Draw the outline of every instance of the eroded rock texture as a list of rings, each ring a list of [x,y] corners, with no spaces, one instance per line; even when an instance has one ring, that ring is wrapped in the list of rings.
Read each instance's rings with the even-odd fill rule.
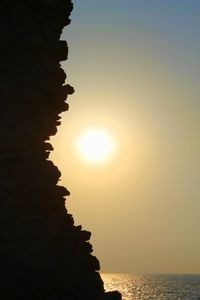
[[[59,123],[59,114],[69,108],[66,100],[68,95],[73,93],[73,88],[69,85],[65,85],[66,75],[60,67],[60,61],[67,59],[67,42],[59,40],[63,27],[70,23],[69,16],[72,9],[72,4],[70,0],[0,0],[0,72],[1,76],[0,85],[0,226],[0,299],[108,299],[120,299],[120,295],[116,293],[104,293],[103,283],[98,272],[99,268],[99,261],[91,255],[92,247],[88,241],[91,233],[82,230],[81,226],[75,226],[72,217],[65,209],[65,196],[69,195],[67,189],[57,184],[61,174],[57,168],[48,158],[52,147],[47,141],[51,135],[56,133]]]

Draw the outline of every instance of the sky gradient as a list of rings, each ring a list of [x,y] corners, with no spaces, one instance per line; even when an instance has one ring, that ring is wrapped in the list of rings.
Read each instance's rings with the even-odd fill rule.
[[[71,25],[64,30],[62,38],[67,40],[69,45],[69,61],[62,63],[67,75],[67,82],[74,86],[75,94],[69,98],[70,110],[62,115],[62,123],[56,136],[52,140],[55,149],[51,157],[62,173],[62,182],[72,193],[67,199],[66,207],[74,216],[76,224],[82,224],[84,228],[92,231],[92,242],[95,255],[100,259],[102,272],[117,272],[144,273],[148,272],[175,273],[200,273],[200,240],[199,236],[200,188],[200,142],[199,138],[200,126],[200,103],[199,99],[200,89],[200,41],[199,37],[200,19],[200,0],[195,0],[74,0],[74,7]],[[75,140],[82,130],[92,126],[107,128],[118,144],[118,150],[112,160],[98,167],[88,164],[80,159],[74,151]]]

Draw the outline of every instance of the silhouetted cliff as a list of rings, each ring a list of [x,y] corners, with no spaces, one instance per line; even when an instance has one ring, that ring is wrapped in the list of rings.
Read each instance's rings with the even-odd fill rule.
[[[68,109],[68,105],[65,101],[69,95],[73,93],[73,88],[69,85],[65,85],[66,75],[60,66],[59,62],[67,59],[67,42],[59,40],[63,27],[70,23],[69,16],[72,9],[71,0],[1,0],[0,7],[0,38],[1,42],[0,53],[0,99],[1,103],[0,116],[0,278],[0,299],[7,299],[97,299],[120,299],[120,295],[116,293],[105,293],[102,280],[99,274],[99,261],[91,255],[92,247],[88,241],[90,237],[90,232],[82,230],[81,226],[74,226],[73,217],[65,210],[65,197],[69,195],[67,188],[57,185],[61,174],[48,157],[52,147],[47,141],[51,135],[55,134],[60,123],[59,114]]]

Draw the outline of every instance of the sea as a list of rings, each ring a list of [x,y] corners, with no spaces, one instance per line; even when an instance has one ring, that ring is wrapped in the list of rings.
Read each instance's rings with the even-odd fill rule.
[[[128,274],[101,274],[104,284],[105,290],[108,291],[118,290],[122,295],[123,300],[148,300],[152,299],[159,300],[187,300],[200,299],[200,274],[189,275],[167,274],[148,274],[144,275]]]

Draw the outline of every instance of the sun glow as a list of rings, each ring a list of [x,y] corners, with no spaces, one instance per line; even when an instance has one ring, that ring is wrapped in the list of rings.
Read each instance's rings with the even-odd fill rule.
[[[81,157],[82,158],[87,161],[93,163],[102,163],[110,159],[114,153],[115,145],[114,141],[112,137],[108,132],[107,130],[99,128],[89,128],[82,132],[78,138],[76,144],[76,148]]]

